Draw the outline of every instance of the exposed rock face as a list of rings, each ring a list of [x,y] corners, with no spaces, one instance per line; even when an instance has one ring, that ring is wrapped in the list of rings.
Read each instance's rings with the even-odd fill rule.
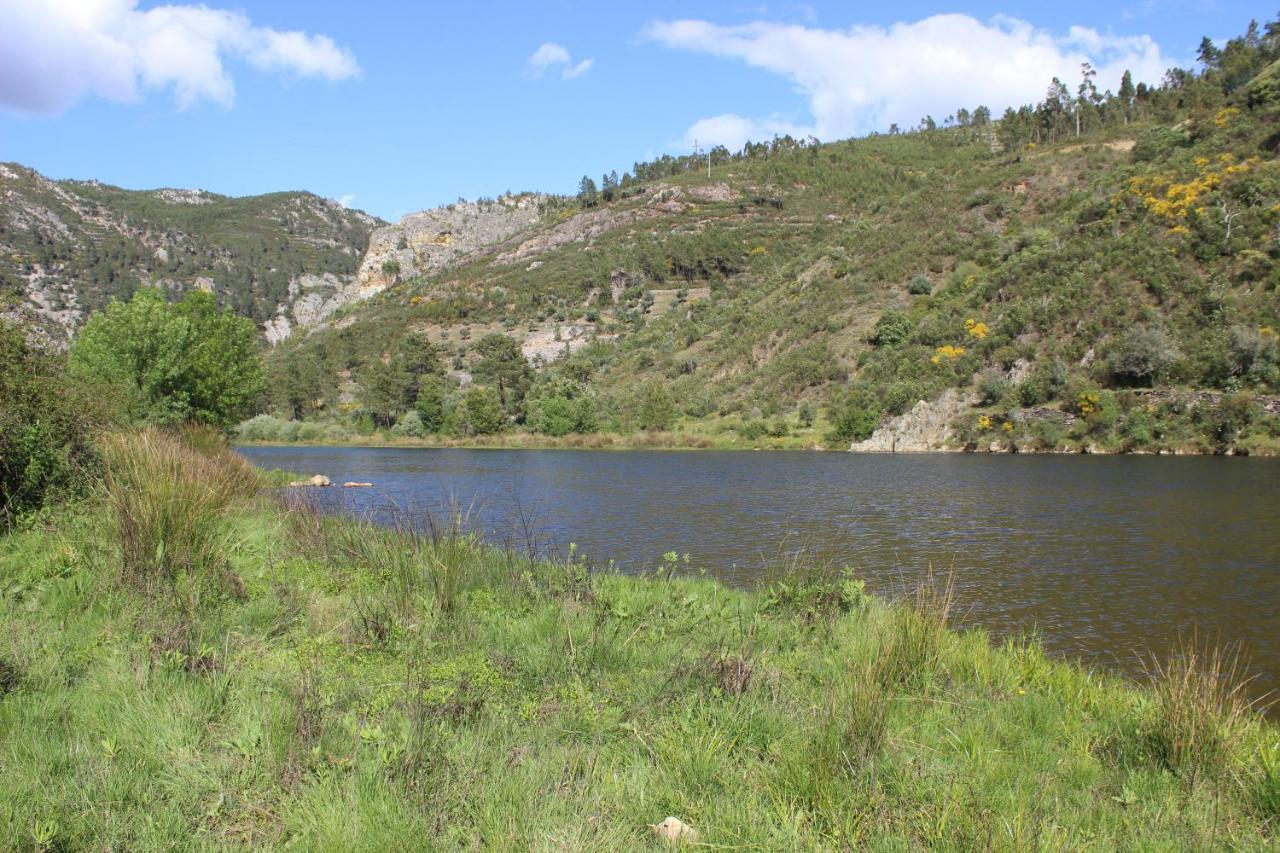
[[[318,274],[302,274],[291,279],[289,286],[289,302],[280,304],[277,316],[265,323],[263,327],[264,336],[273,345],[289,337],[295,329],[304,329],[320,325],[339,309],[368,295],[353,276],[340,276],[330,273]]]
[[[854,443],[850,449],[856,452],[926,452],[958,449],[951,445],[953,434],[951,427],[952,422],[964,413],[974,401],[967,399],[956,389],[949,389],[933,402],[920,401],[909,411],[903,415],[893,418],[864,441]]]
[[[545,196],[528,194],[519,196],[505,196],[494,202],[466,202],[407,215],[397,223],[374,231],[357,275],[362,294],[368,296],[385,289],[398,277],[430,274],[530,228],[540,220],[539,207]]]

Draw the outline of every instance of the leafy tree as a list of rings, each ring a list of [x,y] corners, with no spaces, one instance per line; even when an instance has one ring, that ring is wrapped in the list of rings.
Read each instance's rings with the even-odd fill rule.
[[[415,379],[404,367],[399,359],[391,358],[384,360],[376,357],[359,372],[359,380],[363,390],[362,401],[377,427],[388,428],[412,405]]]
[[[92,315],[70,349],[70,366],[74,374],[121,388],[130,420],[166,424],[190,421],[227,427],[249,415],[264,388],[264,368],[258,349],[258,332],[251,321],[218,308],[212,294],[193,290],[179,303],[169,303],[158,288],[142,287],[126,302],[113,300],[105,311]]]

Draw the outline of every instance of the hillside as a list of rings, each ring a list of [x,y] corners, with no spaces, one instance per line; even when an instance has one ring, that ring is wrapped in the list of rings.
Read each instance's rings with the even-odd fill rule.
[[[29,314],[60,340],[75,331],[89,311],[102,308],[112,297],[128,298],[141,282],[158,281],[179,292],[198,287],[213,291],[222,303],[266,326],[269,338],[281,339],[295,326],[308,326],[360,294],[355,276],[373,230],[381,221],[305,192],[287,192],[237,199],[197,190],[130,191],[94,182],[49,180],[31,169],[7,162],[0,171],[0,308]]]
[[[400,275],[373,299],[347,307],[326,327],[273,352],[276,414],[326,420],[361,432],[400,421],[411,411],[421,377],[393,373],[405,340],[424,337],[436,347],[443,384],[400,432],[491,433],[475,414],[499,399],[508,426],[542,433],[681,429],[725,443],[864,444],[865,449],[1091,449],[1262,452],[1276,448],[1280,430],[1276,221],[1279,199],[1276,66],[1250,77],[1228,79],[1213,69],[1171,76],[1163,87],[1089,101],[1077,136],[1073,111],[1057,101],[1008,112],[1001,121],[828,143],[783,139],[709,157],[659,160],[573,198],[544,198],[542,220],[442,269]],[[513,372],[494,356],[494,334],[509,338],[538,372]],[[591,408],[590,418],[547,417],[546,401]],[[1270,55],[1264,46],[1246,47],[1255,67]]]

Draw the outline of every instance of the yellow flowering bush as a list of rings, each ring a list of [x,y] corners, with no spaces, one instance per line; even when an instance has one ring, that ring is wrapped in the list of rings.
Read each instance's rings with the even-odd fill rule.
[[[972,318],[965,320],[965,326],[969,335],[978,340],[983,340],[989,335],[989,327],[984,322],[978,321]]]
[[[964,347],[960,347],[949,345],[944,345],[937,348],[934,355],[930,358],[933,364],[941,364],[944,360],[949,361],[955,361],[964,355],[966,351]]]
[[[769,249],[762,245],[758,245],[749,250],[748,254],[752,256],[767,254]]]
[[[977,421],[977,425],[980,430],[989,430],[992,426],[992,420],[990,416],[985,414],[980,416]]]
[[[1242,113],[1239,107],[1229,106],[1219,110],[1215,117],[1214,122],[1217,128],[1224,128]]]
[[[1002,425],[1002,429],[1007,433],[1014,431],[1014,425],[1012,421],[1006,421]]]
[[[1129,180],[1129,192],[1138,198],[1149,211],[1176,229],[1193,209],[1198,209],[1206,196],[1220,188],[1225,180],[1248,172],[1262,162],[1258,155],[1239,163],[1231,153],[1225,153],[1218,156],[1216,163],[1206,157],[1198,157],[1195,161],[1198,173],[1196,177],[1186,182],[1178,182],[1164,176],[1135,176]]]
[[[1088,391],[1079,393],[1077,400],[1077,407],[1081,415],[1086,417],[1092,413],[1098,410],[1101,400],[1099,391]]]

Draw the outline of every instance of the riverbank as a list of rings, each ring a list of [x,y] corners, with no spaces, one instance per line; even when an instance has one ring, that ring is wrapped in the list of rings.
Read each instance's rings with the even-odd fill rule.
[[[0,736],[8,746],[0,755],[0,846],[55,849],[296,844],[321,849],[482,848],[629,849],[660,846],[648,826],[676,815],[709,846],[800,849],[919,846],[969,848],[1270,848],[1280,819],[1280,734],[1225,691],[1220,658],[1173,665],[1149,688],[1048,658],[1034,641],[993,642],[980,630],[956,631],[946,583],[922,577],[896,604],[874,598],[851,576],[801,567],[760,591],[736,591],[700,577],[680,577],[678,560],[649,578],[592,573],[580,560],[535,561],[484,545],[444,523],[433,540],[322,517],[245,488],[241,463],[157,443],[161,458],[125,468],[109,453],[104,499],[58,510],[0,540]],[[216,482],[222,499],[188,515],[173,509],[207,497]],[[159,524],[166,548],[136,547]]]

